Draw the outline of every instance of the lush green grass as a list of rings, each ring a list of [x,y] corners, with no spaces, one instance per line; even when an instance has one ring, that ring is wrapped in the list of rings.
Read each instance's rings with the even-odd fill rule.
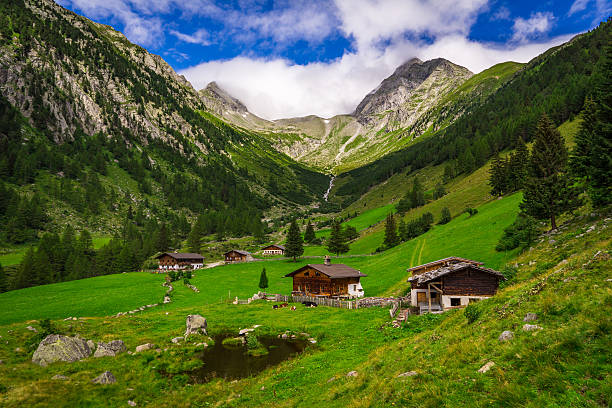
[[[111,275],[34,287],[4,293],[0,294],[0,302],[3,306],[3,311],[0,315],[0,324],[44,318],[59,319],[71,316],[99,316],[110,315],[136,308],[148,304],[158,303],[162,301],[165,290],[161,285],[163,281],[163,276],[146,273],[128,273]]]
[[[233,286],[246,288],[258,279],[239,282],[248,273],[258,275],[259,264],[233,265],[201,272],[193,280],[204,292],[195,295],[179,285],[172,304],[119,318],[96,318],[54,322],[58,331],[100,341],[123,339],[130,350],[148,341],[167,351],[87,359],[73,364],[54,364],[44,368],[30,363],[36,335],[25,329],[25,322],[0,326],[0,360],[0,382],[5,388],[1,405],[9,407],[34,406],[96,406],[123,407],[129,399],[141,406],[296,407],[319,405],[328,407],[449,406],[527,406],[610,406],[612,361],[608,348],[612,340],[612,290],[607,280],[612,278],[610,223],[586,219],[563,230],[551,245],[548,239],[511,261],[518,264],[518,273],[496,297],[474,305],[479,317],[470,325],[461,309],[440,315],[412,316],[401,329],[390,328],[387,309],[344,310],[324,307],[273,310],[270,303],[259,301],[247,306],[215,302],[215,295],[204,293],[207,289],[222,298],[220,278],[234,280]],[[205,339],[192,338],[188,344],[173,345],[169,339],[183,334],[186,314],[206,315],[211,335],[260,324],[255,333],[276,334],[288,330],[308,332],[318,340],[305,353],[251,377],[235,381],[217,379],[205,384],[187,386],[188,377],[176,374],[200,365],[194,343]],[[405,244],[379,257],[352,259],[348,261],[368,263],[375,269],[386,269],[384,259],[413,257]],[[522,332],[522,317],[528,312],[536,312],[542,331]],[[91,385],[91,379],[108,369],[118,378],[117,384],[106,386]],[[274,271],[271,283],[275,288],[284,285],[278,274],[291,263],[276,261],[265,263]],[[503,344],[496,339],[503,330],[513,330],[516,338]],[[496,213],[491,209],[483,208],[469,223],[475,223],[480,214],[491,220]],[[446,226],[457,233],[467,220],[459,219]],[[476,371],[489,360],[496,365],[485,375]],[[486,205],[503,207],[517,198],[511,197]],[[56,373],[68,376],[68,381],[50,380]],[[400,373],[415,370],[417,376],[397,378]],[[354,378],[345,377],[352,369],[360,373]],[[595,230],[579,237],[594,223]],[[427,261],[427,244],[420,261]],[[475,232],[483,224],[472,224]],[[487,258],[486,250],[478,258]],[[176,375],[162,375],[160,370]],[[37,322],[27,323],[39,328]]]
[[[393,204],[387,204],[387,205],[371,209],[359,214],[358,216],[347,221],[342,225],[349,225],[355,227],[359,231],[363,230],[376,224],[385,219],[388,213],[395,211]]]

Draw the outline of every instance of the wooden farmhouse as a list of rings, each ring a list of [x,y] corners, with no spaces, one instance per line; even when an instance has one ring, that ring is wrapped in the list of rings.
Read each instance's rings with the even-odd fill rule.
[[[482,267],[483,263],[458,257],[451,257],[407,269],[413,274],[408,280],[411,284],[411,305],[420,308],[421,313],[425,312],[442,311],[450,308],[463,307],[469,304],[492,296],[496,293],[500,281],[505,279],[502,274],[494,270]]]
[[[233,263],[246,262],[253,261],[254,259],[251,253],[246,251],[240,250],[230,250],[224,254],[225,263]]]
[[[284,276],[293,278],[293,289],[292,294],[297,295],[331,297],[364,297],[364,292],[359,278],[367,276],[359,271],[344,264],[331,264],[329,257],[326,257],[324,264],[308,264]]]
[[[175,269],[198,269],[203,267],[204,262],[204,258],[202,255],[195,253],[179,253],[177,252],[173,253],[168,252],[160,254],[156,258],[158,261],[160,270]]]
[[[285,247],[281,245],[274,244],[266,246],[262,249],[263,251],[263,255],[284,255],[285,249]]]

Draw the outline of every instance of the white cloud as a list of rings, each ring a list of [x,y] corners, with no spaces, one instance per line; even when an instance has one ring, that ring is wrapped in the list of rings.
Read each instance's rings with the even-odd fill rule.
[[[524,19],[521,17],[514,19],[513,34],[511,41],[521,43],[527,42],[528,40],[536,38],[550,31],[553,25],[554,15],[550,12],[538,12],[532,14],[529,19]]]
[[[169,33],[175,36],[180,40],[188,43],[199,44],[205,46],[211,45],[209,40],[210,36],[207,30],[203,29],[199,29],[191,35],[182,33],[178,31],[170,29]]]
[[[458,34],[441,37],[432,44],[417,44],[407,41],[398,42],[378,52],[370,50],[366,52],[348,53],[336,60],[328,63],[312,63],[305,65],[297,65],[283,59],[270,60],[239,57],[230,60],[208,62],[180,71],[198,89],[204,88],[210,81],[216,81],[220,86],[239,99],[254,113],[268,119],[274,119],[314,114],[325,117],[352,112],[363,97],[374,88],[399,65],[414,56],[424,60],[440,57],[446,58],[475,72],[479,72],[497,63],[511,60],[524,63],[545,50],[568,40],[571,35],[556,38],[544,43],[524,44],[511,48],[501,48],[493,45],[473,42]]]
[[[509,20],[510,18],[511,13],[509,9],[507,8],[508,7],[502,6],[491,16],[491,20],[493,21],[504,20]]]
[[[578,12],[585,10],[590,0],[575,0],[573,4],[572,4],[568,13],[570,16]]]

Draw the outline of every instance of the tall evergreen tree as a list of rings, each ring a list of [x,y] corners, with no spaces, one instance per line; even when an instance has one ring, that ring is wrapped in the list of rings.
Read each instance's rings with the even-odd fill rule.
[[[167,251],[170,247],[170,240],[168,228],[166,223],[162,223],[160,227],[155,236],[155,250],[158,252],[162,252]]]
[[[493,158],[489,172],[489,184],[491,187],[491,195],[496,196],[502,196],[506,190],[506,180],[505,171],[504,160],[500,158],[499,153],[496,152]]]
[[[423,206],[425,203],[424,191],[422,186],[418,177],[415,177],[414,179],[412,191],[411,192],[412,208],[417,208],[415,207]]]
[[[506,181],[508,189],[508,191],[517,191],[523,189],[524,183],[528,176],[529,152],[525,143],[522,137],[519,137],[517,143],[515,152],[511,155],[507,165],[508,168]]]
[[[400,240],[404,241],[408,239],[408,232],[407,225],[403,218],[401,218],[400,221],[398,228],[398,233]]]
[[[329,237],[327,241],[327,250],[331,253],[338,255],[348,252],[349,246],[346,239],[346,235],[342,230],[341,224],[338,220],[334,220],[331,227],[331,232]]]
[[[438,223],[441,224],[445,224],[451,221],[451,215],[450,211],[448,207],[443,207],[441,211],[441,217]]]
[[[523,201],[520,205],[521,210],[537,219],[549,219],[552,229],[557,229],[556,216],[576,208],[578,204],[577,196],[566,175],[568,154],[562,136],[547,116],[543,115],[539,121],[536,130],[529,168],[529,176],[525,184]]]
[[[202,215],[197,217],[197,218],[192,227],[187,239],[189,251],[193,253],[199,253],[201,248],[203,231],[204,227],[204,220]]]
[[[602,62],[599,75],[596,76],[595,86],[596,120],[590,155],[590,167],[588,185],[588,190],[592,201],[595,206],[603,206],[612,202],[612,46],[609,41],[604,50],[603,62]]]
[[[591,165],[592,148],[597,118],[596,115],[596,104],[592,98],[588,97],[585,101],[582,116],[582,121],[578,132],[575,137],[575,145],[571,153],[569,163],[570,168],[574,177],[582,179],[586,187],[591,171],[590,169]]]
[[[36,280],[37,280],[35,268],[35,251],[33,247],[29,247],[24,256],[20,264],[15,277],[14,282],[14,288],[19,289],[28,287],[33,286],[37,284]]]
[[[433,194],[433,198],[436,199],[438,199],[442,197],[447,194],[443,184],[441,183],[437,183],[439,184],[436,184]]]
[[[260,275],[259,285],[258,285],[260,289],[265,290],[267,287],[268,289],[268,280],[265,267],[264,267]]]
[[[8,282],[6,274],[1,264],[0,265],[0,293],[2,293],[8,290]]]
[[[303,244],[303,240],[299,228],[295,219],[291,223],[288,231],[287,238],[285,246],[285,253],[287,257],[293,258],[294,261],[296,261],[298,257],[302,255],[304,251]]]
[[[386,218],[385,225],[385,232],[383,244],[384,244],[386,248],[390,248],[395,246],[399,244],[400,240],[397,231],[395,220],[393,214],[389,213]]]
[[[309,243],[310,243],[315,240],[316,236],[315,234],[314,227],[310,220],[309,220],[306,228],[304,236],[304,240]]]

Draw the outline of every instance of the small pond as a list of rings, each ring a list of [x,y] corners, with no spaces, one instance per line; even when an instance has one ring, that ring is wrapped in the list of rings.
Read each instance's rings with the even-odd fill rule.
[[[251,376],[269,367],[280,363],[303,351],[309,343],[305,340],[297,339],[286,340],[271,336],[257,336],[258,341],[267,349],[269,353],[259,356],[248,355],[248,349],[246,345],[239,345],[231,348],[223,344],[223,340],[236,335],[223,334],[212,337],[216,343],[203,351],[199,356],[204,363],[202,367],[188,373],[195,383],[204,383],[214,378],[237,379]]]

